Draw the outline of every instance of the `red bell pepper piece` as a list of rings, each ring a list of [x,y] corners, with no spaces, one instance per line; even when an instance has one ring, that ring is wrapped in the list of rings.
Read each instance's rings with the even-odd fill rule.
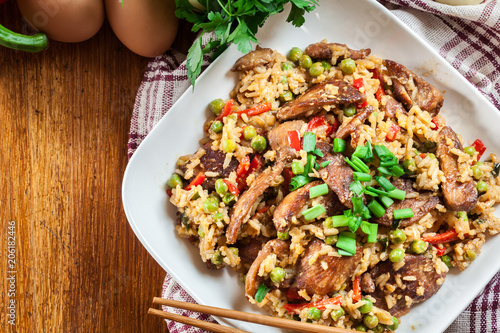
[[[446,249],[443,245],[443,247],[436,246],[438,245],[432,245],[436,248],[437,252],[438,257],[439,256],[443,256],[446,250]]]
[[[246,155],[240,162],[237,168],[236,175],[238,179],[246,174],[250,166],[250,159],[249,155]]]
[[[383,83],[378,73],[377,69],[373,69],[372,71],[373,75],[373,79],[375,79],[379,81],[380,83],[378,88],[375,94],[377,100],[380,101],[385,94],[384,88],[383,87]]]
[[[429,243],[434,245],[453,241],[457,239],[458,239],[458,233],[454,230],[456,229],[452,229],[448,231],[443,233],[434,235],[435,236],[430,236],[422,238],[422,240]]]
[[[316,116],[309,121],[307,128],[307,132],[316,132],[313,130],[326,127],[326,136],[327,136],[333,131],[333,127],[327,121],[324,116]]]
[[[206,177],[204,173],[202,172],[201,171],[185,189],[187,191],[188,191],[197,186],[202,184]]]
[[[426,154],[424,153],[422,153],[418,155],[422,158],[422,159],[426,157]]]
[[[261,114],[270,110],[271,110],[272,106],[272,104],[270,103],[265,103],[263,104],[262,104],[246,110],[235,112],[239,115],[243,114],[247,114],[249,116],[253,116]]]
[[[393,123],[390,127],[386,137],[387,141],[391,141],[390,142],[394,141],[396,137],[400,130],[400,126],[396,124]]]
[[[341,305],[342,301],[342,296],[337,296],[335,297],[321,300],[314,302],[309,303],[289,304],[285,304],[284,307],[287,312],[291,314],[293,313],[297,313],[306,308],[316,307],[320,310],[325,310],[327,305]]]
[[[229,180],[223,179],[224,182],[228,187],[229,192],[236,196],[238,196],[240,192],[238,188],[233,185]]]
[[[294,131],[289,131],[287,134],[288,142],[289,146],[295,149],[296,151],[300,151],[301,147],[300,136],[300,134],[298,130],[292,130]]]
[[[439,130],[439,125],[437,117],[433,117],[435,118],[432,118],[432,123],[436,126],[432,129],[435,130],[437,130],[435,131]]]
[[[367,101],[365,101],[362,103],[357,105],[357,108],[360,109],[361,109],[367,106],[368,105]]]
[[[471,146],[472,147],[478,152],[477,159],[478,162],[486,150],[487,149],[483,142],[481,140],[477,139],[478,140],[475,140]]]
[[[217,120],[221,120],[231,114],[234,105],[234,101],[235,100],[231,99],[227,101],[218,117],[217,116]]]
[[[353,284],[353,296],[352,298],[353,302],[357,302],[361,300],[361,280],[360,276],[358,276],[354,279]]]
[[[353,86],[357,89],[359,90],[360,88],[364,87],[364,85],[363,78],[358,78],[360,79],[355,79],[353,82]]]
[[[250,174],[254,172],[259,170],[262,166],[263,164],[262,157],[259,155],[255,155],[255,156],[250,163],[250,165],[247,171],[243,176],[238,179],[238,189],[240,192],[243,191],[247,184],[246,185],[246,180]]]
[[[172,191],[173,190],[169,189],[167,190],[166,191],[167,194],[170,198],[172,195]]]

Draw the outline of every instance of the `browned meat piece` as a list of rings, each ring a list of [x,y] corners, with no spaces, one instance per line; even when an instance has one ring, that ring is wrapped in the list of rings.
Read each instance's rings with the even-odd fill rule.
[[[264,192],[272,181],[282,173],[286,162],[297,156],[296,151],[290,147],[286,146],[278,151],[278,161],[274,167],[269,167],[259,174],[248,189],[243,193],[237,201],[233,209],[231,216],[231,221],[226,230],[227,244],[233,244],[236,242],[240,227],[249,217],[250,210],[256,201]]]
[[[252,264],[257,257],[259,252],[267,241],[267,239],[263,237],[258,237],[256,238],[249,238],[249,242],[242,244],[237,244],[239,251],[239,256],[242,262],[248,264]]]
[[[374,281],[378,276],[389,273],[390,277],[387,283],[397,288],[392,292],[383,287],[376,286],[375,291],[371,294],[376,300],[376,306],[390,312],[393,316],[400,317],[408,312],[412,304],[418,303],[424,301],[434,295],[440,289],[441,285],[437,280],[444,279],[446,274],[437,272],[431,259],[428,258],[423,255],[419,255],[405,254],[404,266],[396,271],[394,269],[393,263],[388,260],[384,262],[377,264],[369,273]],[[393,297],[395,304],[389,308],[386,298],[389,295]],[[405,289],[399,288],[396,282],[396,277],[398,274]],[[412,299],[412,303],[407,303],[406,296]]]
[[[375,290],[375,285],[373,280],[370,274],[368,273],[366,273],[361,276],[361,288],[363,292],[368,293],[373,293]]]
[[[256,50],[252,51],[238,59],[230,71],[246,71],[254,68],[260,66],[266,65],[274,61],[272,56],[273,52],[271,48],[262,48],[257,45]]]
[[[328,191],[330,192],[326,195],[320,197],[320,204],[321,204],[325,207],[327,216],[332,216],[337,215],[343,212],[346,208],[340,201],[338,197],[333,191]]]
[[[463,148],[456,134],[450,127],[446,126],[440,130],[437,145],[436,155],[439,159],[441,168],[445,176],[446,182],[442,184],[442,190],[445,204],[451,211],[470,211],[477,205],[478,195],[475,182],[471,180],[464,183],[458,181],[459,174],[458,167],[458,157],[450,152],[451,148],[455,148],[463,151]]]
[[[366,57],[371,53],[371,49],[353,50],[349,48],[344,44],[334,43],[330,43],[318,42],[320,43],[311,44],[305,49],[305,53],[314,59],[331,59],[333,55],[343,51],[345,56],[342,58],[350,58],[354,60],[362,59]]]
[[[289,242],[277,239],[275,239],[267,242],[259,252],[257,257],[252,264],[246,276],[245,283],[245,294],[247,298],[253,298],[255,294],[261,283],[262,278],[258,276],[258,273],[260,266],[266,257],[273,253],[277,255],[280,260],[289,254]]]
[[[388,119],[395,119],[396,114],[397,110],[404,114],[407,114],[406,110],[402,107],[400,103],[390,96],[388,96],[388,98],[387,102],[385,106],[381,106],[381,110],[385,113],[385,118]]]
[[[392,80],[394,97],[404,105],[408,111],[413,105],[418,105],[421,109],[429,112],[433,116],[438,114],[443,104],[444,99],[440,91],[435,87],[399,63],[389,60],[384,60],[384,64],[386,67]]]
[[[329,106],[363,102],[367,97],[357,89],[342,80],[333,79],[321,82],[311,87],[303,94],[294,100],[287,103],[279,109],[276,116],[281,121],[303,116],[308,116],[320,110],[321,107],[329,105]]]
[[[440,197],[434,195],[430,192],[424,191],[416,198],[409,198],[402,201],[396,200],[396,202],[388,208],[383,216],[379,218],[374,218],[375,222],[384,226],[391,227],[394,220],[393,211],[399,209],[411,208],[414,214],[413,218],[402,219],[400,223],[400,227],[407,227],[417,222],[430,211],[435,208],[437,204],[441,203]],[[407,193],[417,192],[413,189],[411,180],[398,178],[396,181],[392,181],[396,188],[403,190]]]
[[[316,181],[309,183],[298,189],[290,193],[279,203],[274,212],[273,218],[273,222],[275,227],[278,231],[283,233],[287,231],[289,228],[292,217],[297,215],[305,205],[309,199],[309,189],[322,183],[321,181]]]
[[[335,193],[342,204],[348,208],[352,208],[351,193],[349,186],[354,180],[353,177],[353,171],[350,167],[344,160],[344,156],[338,153],[334,154],[330,154],[331,146],[325,142],[317,142],[316,147],[324,153],[324,157],[318,159],[318,163],[322,163],[326,161],[330,161],[330,164],[324,168],[320,168],[319,173],[322,178]]]
[[[335,136],[336,138],[345,139],[352,133],[355,131],[358,126],[364,123],[364,122],[370,115],[373,111],[373,107],[372,106],[368,106],[364,108],[359,112],[345,125],[338,129]]]
[[[270,145],[273,150],[277,150],[281,147],[285,146],[289,146],[287,133],[290,131],[298,130],[300,132],[301,128],[307,123],[301,120],[295,120],[293,121],[288,121],[280,124],[274,127],[268,134],[268,140]]]
[[[350,257],[348,256],[336,257],[325,255],[319,256],[312,265],[310,261],[315,254],[319,251],[325,243],[317,239],[313,239],[308,245],[304,255],[301,260],[299,266],[296,281],[296,285],[298,289],[305,289],[311,297],[313,294],[324,295],[340,289],[345,282],[351,277],[361,260],[362,254],[362,248],[358,247],[354,256]],[[324,261],[328,266],[326,270],[320,265]]]

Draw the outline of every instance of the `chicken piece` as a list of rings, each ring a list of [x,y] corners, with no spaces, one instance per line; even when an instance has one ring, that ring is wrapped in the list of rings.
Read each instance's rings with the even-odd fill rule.
[[[394,264],[388,260],[378,264],[368,272],[374,282],[380,275],[389,273],[390,277],[386,284],[396,287],[394,291],[390,291],[386,288],[379,285],[375,286],[375,291],[370,293],[369,288],[363,290],[376,299],[376,306],[388,311],[394,316],[399,317],[407,313],[412,305],[426,300],[433,296],[440,288],[446,274],[444,273],[438,273],[432,260],[423,255],[418,255],[406,254],[404,260],[404,266],[395,271]],[[402,284],[405,288],[400,288],[396,282],[396,276],[401,279]],[[393,300],[394,304],[388,305],[386,296]],[[408,296],[412,301],[407,300]]]
[[[338,129],[335,136],[336,138],[345,139],[351,134],[355,131],[358,126],[364,123],[364,122],[370,115],[373,111],[373,107],[369,105],[356,114],[349,122]]]
[[[235,244],[241,225],[248,220],[251,209],[257,200],[269,186],[275,178],[281,174],[287,162],[297,156],[297,152],[292,147],[284,146],[278,152],[278,162],[273,167],[269,167],[259,174],[248,189],[243,193],[237,201],[233,209],[231,216],[231,221],[226,230],[227,244]]]
[[[234,71],[247,71],[256,67],[270,64],[274,62],[272,49],[268,48],[262,48],[257,45],[256,50],[252,51],[238,59],[230,71],[236,72]]]
[[[304,288],[310,297],[315,294],[321,295],[325,295],[334,291],[340,290],[343,284],[350,279],[361,259],[362,255],[362,248],[358,247],[354,256],[347,256],[337,257],[325,255],[321,255],[314,259],[325,243],[318,239],[314,239],[308,245],[299,265],[296,281],[296,286],[299,290]],[[326,269],[322,266],[322,262],[326,263],[327,267]]]
[[[413,105],[418,105],[421,109],[429,112],[433,117],[438,114],[443,104],[444,99],[440,91],[435,87],[399,63],[389,60],[384,60],[384,64],[387,68],[388,72],[393,84],[393,93],[395,98],[402,103],[407,110],[410,110]]]
[[[296,120],[292,121],[288,121],[275,126],[272,130],[268,132],[268,140],[270,145],[273,150],[277,150],[281,147],[285,146],[289,146],[288,139],[288,132],[296,130],[300,132],[306,123],[301,120]]]
[[[314,44],[309,45],[305,50],[305,53],[314,59],[325,59],[330,60],[335,55],[339,54],[343,54],[342,58],[350,58],[354,60],[362,59],[366,57],[371,53],[370,49],[355,50],[351,49],[344,44],[319,42]]]
[[[282,121],[303,116],[306,117],[311,115],[320,110],[324,106],[331,106],[344,104],[359,103],[363,102],[367,97],[357,89],[342,80],[333,79],[331,80],[326,80],[313,86],[297,98],[287,103],[280,108],[277,113],[277,118]]]
[[[257,257],[259,252],[262,248],[265,243],[267,243],[268,239],[262,236],[255,238],[251,237],[244,243],[237,243],[236,246],[239,250],[239,256],[242,262],[246,264],[252,264]]]
[[[415,215],[411,218],[402,219],[400,223],[400,227],[406,227],[412,225],[417,222],[430,211],[435,208],[437,204],[441,203],[440,197],[434,195],[430,192],[424,191],[419,193],[419,197],[406,199],[402,201],[397,200],[394,204],[387,208],[384,215],[379,218],[374,218],[375,222],[384,226],[391,227],[394,220],[393,211],[400,209],[411,208],[414,214]],[[417,192],[413,189],[411,180],[400,178],[392,182],[395,187],[406,192],[407,194]]]
[[[319,203],[323,205],[325,207],[327,216],[332,216],[337,215],[343,213],[343,211],[347,209],[346,208],[340,201],[338,197],[335,192],[331,191],[329,191],[329,193],[320,197],[319,198]]]
[[[407,114],[407,111],[403,108],[399,102],[392,97],[391,96],[387,96],[387,101],[386,105],[382,106],[381,105],[381,109],[385,114],[385,118],[388,119],[396,119],[396,115],[397,111],[401,112],[403,114]]]
[[[289,242],[277,239],[274,239],[269,241],[262,247],[247,273],[245,280],[245,295],[248,299],[253,298],[261,283],[262,277],[258,276],[258,272],[261,264],[270,254],[276,254],[279,260],[280,260],[289,254]]]
[[[375,292],[375,285],[373,280],[370,274],[368,273],[366,273],[361,276],[361,290],[365,293],[371,293]]]
[[[463,183],[458,181],[459,174],[458,165],[458,156],[451,153],[451,149],[455,148],[463,151],[463,148],[456,134],[450,127],[446,126],[440,130],[438,138],[436,154],[440,163],[440,167],[444,174],[446,181],[442,185],[442,191],[445,205],[452,211],[470,211],[476,206],[478,199],[478,193],[476,187],[476,183],[472,180]]]

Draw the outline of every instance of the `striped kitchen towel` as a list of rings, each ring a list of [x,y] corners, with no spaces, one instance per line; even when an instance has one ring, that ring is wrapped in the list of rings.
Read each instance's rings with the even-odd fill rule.
[[[431,45],[472,83],[500,110],[500,4],[492,0],[487,0],[482,5],[468,6],[448,6],[429,0],[378,0],[414,31]],[[162,56],[152,59],[148,65],[136,97],[131,124],[128,152],[130,157],[148,133],[190,85],[187,75],[185,56],[174,50],[170,50]],[[500,323],[500,273],[498,273],[475,300],[455,321],[446,332],[498,332]],[[167,274],[163,284],[162,297],[183,301],[194,302],[190,295],[184,290]],[[166,322],[171,333],[201,333],[203,330],[170,321]],[[168,309],[172,312],[199,319],[215,322],[213,318],[205,315],[177,309]],[[205,58],[205,67],[209,64]]]

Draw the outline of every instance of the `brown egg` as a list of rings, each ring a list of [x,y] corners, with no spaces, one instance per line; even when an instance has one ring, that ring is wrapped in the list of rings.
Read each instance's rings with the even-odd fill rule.
[[[113,30],[122,43],[126,45],[130,50],[140,55],[147,57],[152,57],[160,55],[169,49],[176,37],[178,26],[178,20],[175,14],[175,5],[174,0],[123,0],[123,5],[121,0],[105,0],[106,13],[111,26]]]
[[[105,14],[103,0],[17,0],[19,7],[24,17],[32,26],[38,30],[46,33],[49,38],[55,40],[63,42],[79,42],[89,39],[97,33],[103,24]]]

